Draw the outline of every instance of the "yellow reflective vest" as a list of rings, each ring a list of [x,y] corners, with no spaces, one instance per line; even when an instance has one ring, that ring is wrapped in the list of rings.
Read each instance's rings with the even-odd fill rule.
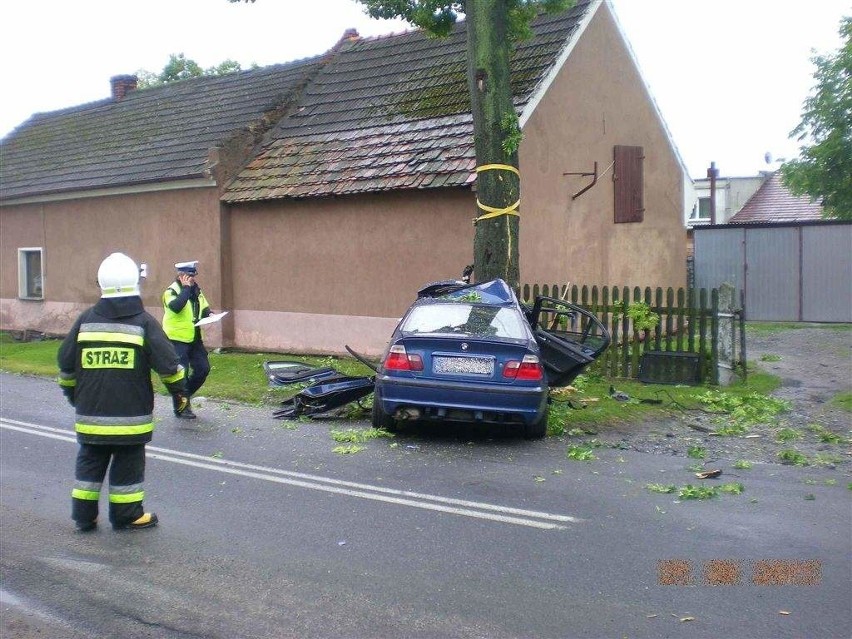
[[[205,315],[205,310],[210,309],[209,304],[199,288],[197,304],[190,298],[180,312],[176,313],[169,307],[169,303],[176,297],[180,295],[182,287],[178,282],[173,282],[164,292],[163,297],[164,315],[162,325],[165,332],[170,340],[190,343],[194,341],[196,328],[194,324]]]

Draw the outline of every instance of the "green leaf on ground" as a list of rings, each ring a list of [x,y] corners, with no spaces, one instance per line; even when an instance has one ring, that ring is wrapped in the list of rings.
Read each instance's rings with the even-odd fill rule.
[[[800,431],[792,428],[786,427],[782,428],[776,432],[776,441],[782,443],[800,439],[804,436]]]
[[[342,430],[334,430],[330,431],[331,436],[334,441],[342,443],[346,442],[353,443],[362,443],[379,438],[392,438],[396,436],[387,430],[374,428],[362,429],[349,428]]]
[[[566,455],[568,459],[580,461],[591,461],[598,458],[593,453],[591,447],[579,446],[569,446]]]
[[[739,495],[744,491],[744,484],[737,482],[733,483],[728,483],[718,486],[718,491],[724,493]]]
[[[784,463],[799,466],[805,466],[810,464],[806,456],[800,452],[792,449],[785,449],[777,453],[778,458]]]
[[[687,452],[687,456],[691,458],[698,459],[705,459],[706,455],[706,450],[704,447],[693,445],[688,448]]]
[[[358,445],[353,444],[346,446],[338,446],[332,449],[332,453],[333,452],[337,454],[344,455],[354,454],[362,451],[366,449],[366,447]]]
[[[652,492],[664,494],[668,494],[673,493],[678,489],[674,484],[667,484],[651,483],[646,485],[646,489]]]
[[[718,492],[714,487],[704,486],[694,486],[689,484],[680,488],[678,494],[679,498],[683,500],[703,500],[712,498],[717,496]]]

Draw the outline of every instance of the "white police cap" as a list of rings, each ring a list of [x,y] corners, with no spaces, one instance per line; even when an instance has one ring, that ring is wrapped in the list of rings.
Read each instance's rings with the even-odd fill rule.
[[[178,272],[184,273],[190,275],[196,275],[197,271],[198,261],[188,261],[184,262],[175,263],[175,267]]]

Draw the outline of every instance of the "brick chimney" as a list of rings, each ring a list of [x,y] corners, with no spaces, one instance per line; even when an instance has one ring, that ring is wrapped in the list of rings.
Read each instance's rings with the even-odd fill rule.
[[[332,48],[329,52],[331,54],[337,53],[348,43],[353,43],[360,40],[360,36],[357,30],[353,28],[347,28],[340,39]]]
[[[115,101],[119,101],[123,99],[127,93],[136,89],[138,80],[137,76],[133,75],[118,75],[110,78],[112,99]]]

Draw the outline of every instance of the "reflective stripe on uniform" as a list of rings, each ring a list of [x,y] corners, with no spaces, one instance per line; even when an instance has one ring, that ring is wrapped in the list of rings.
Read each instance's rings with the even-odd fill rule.
[[[148,415],[125,417],[107,417],[78,415],[76,420],[75,429],[77,433],[93,435],[135,435],[153,432],[154,428],[153,415]]]
[[[89,501],[98,501],[100,493],[98,492],[80,490],[76,488],[72,490],[72,498]]]
[[[89,322],[81,324],[79,332],[84,333],[88,332],[119,333],[142,337],[145,333],[144,327],[139,325],[118,323],[96,322]]]
[[[141,346],[144,344],[144,327],[128,324],[98,323],[83,323],[80,328],[77,339],[78,342],[87,342],[91,341],[100,342],[125,343]]]
[[[74,498],[89,501],[98,501],[103,482],[92,482],[77,480],[72,491],[72,498]]]
[[[77,415],[76,420],[80,423],[95,425],[138,425],[153,422],[153,414],[144,414],[146,415],[128,416],[121,417],[119,416],[95,416]]]
[[[72,493],[72,498],[90,501],[98,501],[102,484],[101,482],[96,482],[76,481]]]
[[[161,380],[164,384],[168,384],[179,381],[185,377],[185,370],[183,366],[179,364],[178,371],[172,375],[160,375]]]
[[[144,495],[143,484],[139,483],[125,486],[110,486],[109,501],[112,503],[127,503],[140,502],[144,500]]]
[[[138,293],[137,286],[127,286],[123,287],[107,287],[102,289],[102,294],[115,294],[120,293],[123,291],[126,293],[131,293],[135,291]]]
[[[127,495],[119,494],[118,495],[110,494],[109,499],[110,503],[131,503],[140,502],[144,501],[144,491],[141,492]]]
[[[121,333],[92,332],[78,333],[78,342],[101,342],[124,343],[140,346],[144,345],[144,337],[140,336],[133,336]]]
[[[62,387],[76,387],[76,378],[74,374],[67,375],[69,374],[60,373],[57,380],[59,385]]]
[[[85,491],[90,491],[99,492],[102,487],[102,482],[93,482],[89,481],[77,480],[75,483],[75,488]]]
[[[153,432],[154,428],[153,422],[131,426],[107,425],[94,425],[77,422],[75,426],[76,433],[90,435],[105,435],[109,436],[136,435]]]

